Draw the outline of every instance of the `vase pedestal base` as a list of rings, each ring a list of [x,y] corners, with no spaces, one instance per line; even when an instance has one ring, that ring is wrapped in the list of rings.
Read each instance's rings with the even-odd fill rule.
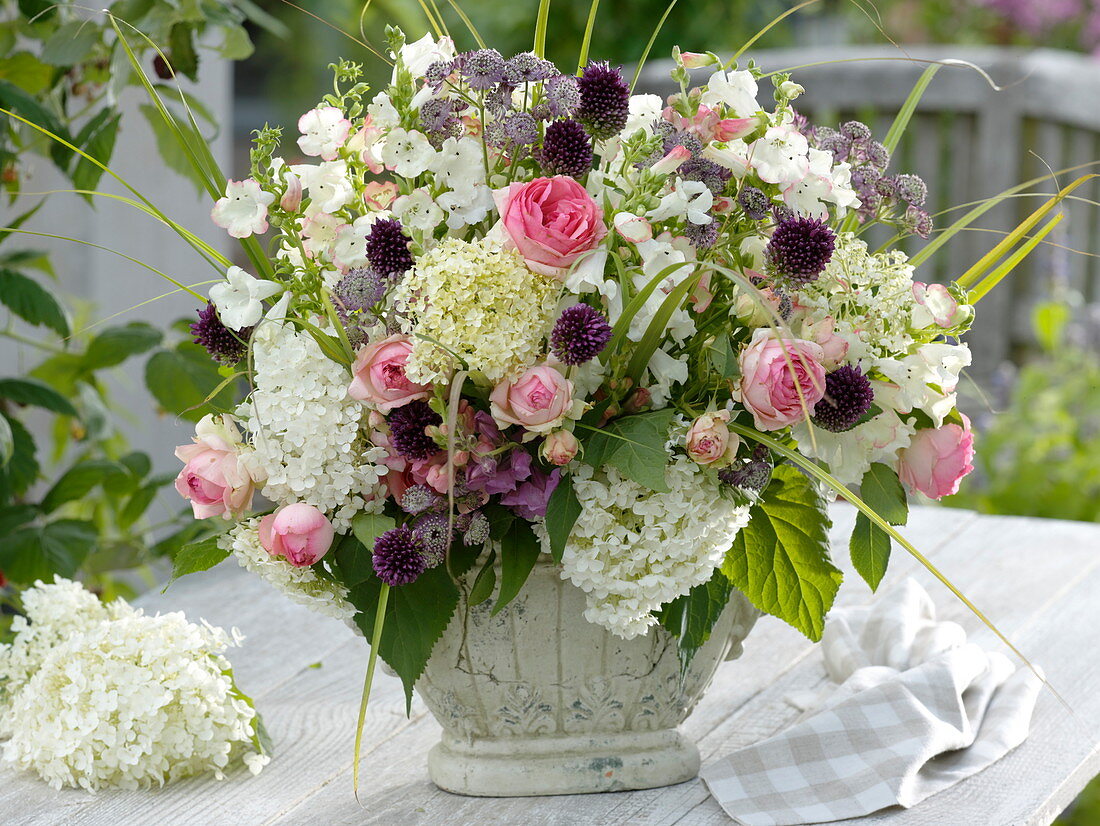
[[[428,765],[431,780],[441,789],[458,794],[489,797],[535,796],[591,793],[652,788],[684,782],[696,776],[700,763],[699,749],[676,729],[659,731],[600,735],[514,737],[460,741],[447,735],[429,752]]]

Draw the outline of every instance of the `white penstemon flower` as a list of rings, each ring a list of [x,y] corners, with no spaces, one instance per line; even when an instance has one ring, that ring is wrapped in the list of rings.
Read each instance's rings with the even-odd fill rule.
[[[253,234],[262,234],[268,231],[269,225],[267,220],[268,208],[275,198],[274,194],[262,190],[257,182],[251,178],[240,181],[227,181],[225,196],[217,200],[211,212],[211,218],[216,225],[227,230],[228,234],[235,238],[246,238]]]
[[[772,126],[765,133],[764,137],[757,140],[751,145],[751,162],[760,178],[768,183],[779,184],[791,184],[802,180],[809,173],[808,143],[806,138],[789,126]]]
[[[426,232],[431,232],[444,219],[444,213],[425,189],[418,189],[409,194],[398,197],[393,204],[393,213],[399,218],[404,226],[410,229]]]
[[[379,211],[358,217],[353,223],[340,226],[336,231],[332,251],[332,261],[339,267],[347,268],[365,266],[368,262],[366,254],[366,238],[372,225],[379,219],[387,216]]]
[[[302,134],[298,139],[297,143],[302,152],[310,156],[319,156],[326,161],[332,161],[336,158],[338,149],[345,143],[351,128],[351,123],[338,108],[326,106],[311,110],[300,117],[298,127]]]
[[[421,132],[394,127],[388,134],[382,152],[382,159],[386,167],[402,177],[413,178],[427,171],[436,154],[427,137]]]
[[[436,62],[452,60],[456,54],[454,42],[450,37],[443,37],[436,41],[431,34],[425,34],[422,38],[412,43],[406,44],[399,49],[399,57],[414,79],[423,77],[429,66]],[[396,83],[396,66],[390,82]]]
[[[748,70],[726,72],[720,70],[711,75],[706,88],[701,98],[701,103],[713,109],[720,105],[725,105],[738,117],[749,117],[755,114],[760,107],[757,101],[758,85],[756,80]]]
[[[444,141],[439,151],[431,159],[429,167],[438,181],[455,190],[461,190],[485,182],[484,162],[481,144],[475,139],[469,136],[458,138],[450,137]]]
[[[292,165],[291,171],[300,178],[303,187],[310,197],[310,203],[306,211],[307,217],[320,212],[333,213],[355,200],[356,194],[349,176],[346,161],[340,160],[315,164]]]
[[[239,267],[233,266],[227,272],[226,281],[211,287],[209,295],[217,310],[219,318],[226,327],[236,331],[253,326],[258,323],[263,313],[263,306],[261,302],[278,294],[283,290],[282,286],[274,282],[255,278]]]

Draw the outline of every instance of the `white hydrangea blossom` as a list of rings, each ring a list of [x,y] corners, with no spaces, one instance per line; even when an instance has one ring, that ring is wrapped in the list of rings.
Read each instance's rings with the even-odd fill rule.
[[[53,586],[40,583],[25,593],[30,625],[21,627],[15,645],[0,647],[0,678],[7,678],[9,688],[20,684],[4,714],[4,728],[12,735],[3,748],[3,758],[18,767],[35,771],[54,788],[78,787],[93,791],[109,787],[137,789],[212,770],[220,780],[226,768],[240,756],[255,774],[269,759],[251,750],[258,745],[253,707],[233,685],[231,666],[223,653],[236,643],[223,630],[188,622],[181,612],[151,617],[121,601],[93,607],[94,595],[79,596],[80,586],[57,577]],[[26,680],[19,652],[37,657],[33,674]],[[44,649],[47,636],[56,641]]]
[[[258,530],[259,518],[254,518],[237,524],[230,531],[219,538],[219,547],[232,553],[243,568],[259,576],[293,601],[303,605],[321,614],[343,620],[351,620],[356,610],[347,600],[348,591],[342,584],[318,575],[312,567],[295,567],[281,557],[274,557],[263,547],[259,539]]]
[[[262,495],[279,504],[302,502],[313,505],[327,514],[338,533],[346,532],[355,513],[381,508],[380,481],[389,470],[380,464],[386,455],[385,449],[368,444],[361,434],[361,422],[366,410],[346,393],[350,379],[345,368],[325,356],[311,336],[295,331],[291,325],[269,320],[259,326],[253,337],[254,393],[237,411],[251,432],[254,452],[249,459],[266,477]]]
[[[615,468],[607,467],[597,474],[587,465],[577,465],[573,477],[576,493],[582,508],[564,552],[562,577],[587,592],[586,619],[628,639],[644,634],[656,621],[651,612],[709,579],[729,548],[739,530],[749,522],[749,506],[736,506],[721,497],[696,464],[684,455],[676,455],[666,469],[665,476],[671,491],[664,493],[653,492],[622,476]]]

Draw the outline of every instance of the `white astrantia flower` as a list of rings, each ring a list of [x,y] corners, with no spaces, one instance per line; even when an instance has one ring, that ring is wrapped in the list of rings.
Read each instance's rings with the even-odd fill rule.
[[[233,266],[227,270],[226,281],[210,287],[209,296],[217,310],[219,318],[226,327],[236,331],[253,326],[259,321],[263,313],[263,306],[261,302],[282,292],[283,287],[275,282],[256,278],[249,274],[239,267]]]
[[[309,111],[302,115],[298,122],[298,127],[301,134],[297,141],[299,147],[307,156],[319,156],[326,161],[336,160],[338,150],[346,141],[351,129],[351,123],[337,107],[323,106]]]
[[[720,70],[711,75],[700,100],[702,104],[712,109],[723,104],[732,111],[736,117],[743,118],[751,117],[761,108],[756,98],[758,91],[758,83],[749,71],[745,70],[727,72]]]
[[[356,200],[356,193],[348,174],[347,162],[341,160],[314,164],[301,164],[291,166],[291,171],[300,178],[303,187],[311,200],[306,212],[307,217],[319,212],[333,213]]]
[[[227,182],[225,196],[217,200],[211,212],[211,218],[216,225],[227,230],[228,234],[235,238],[243,238],[267,232],[269,225],[267,219],[269,205],[274,201],[274,194],[264,191],[255,180],[249,178],[238,182],[231,180]]]
[[[446,224],[451,229],[460,229],[465,226],[478,223],[486,218],[495,205],[491,190],[483,183],[446,192],[435,199],[435,204],[447,212]]]
[[[254,518],[239,523],[218,539],[219,547],[232,553],[241,567],[256,574],[291,600],[323,615],[343,620],[350,620],[357,610],[347,601],[348,591],[342,584],[332,579],[320,576],[310,566],[298,567],[291,564],[283,557],[272,556],[261,544],[258,533],[259,518]]]
[[[586,619],[628,639],[644,634],[657,622],[652,612],[710,578],[732,544],[737,532],[749,522],[749,506],[737,506],[720,496],[715,484],[685,455],[675,455],[664,471],[670,490],[664,493],[650,491],[608,466],[598,471],[576,462],[572,482],[582,509],[566,545],[562,561],[562,576],[587,593]]]
[[[395,128],[388,133],[382,152],[382,159],[387,168],[402,177],[413,178],[427,171],[436,154],[426,135],[418,131]]]
[[[775,184],[791,184],[802,180],[809,173],[808,142],[804,136],[789,126],[772,126],[765,132],[765,136],[753,142],[750,147],[752,166],[763,181]]]
[[[713,219],[709,212],[713,205],[713,194],[707,185],[700,181],[686,181],[678,177],[671,191],[663,196],[658,206],[650,211],[647,216],[651,221],[662,221],[671,219],[684,218],[697,225],[705,225],[711,223]]]
[[[348,530],[352,516],[361,511],[380,509],[382,502],[380,482],[389,469],[380,465],[386,454],[385,449],[366,444],[360,430],[365,408],[346,393],[350,378],[345,368],[324,355],[313,338],[290,325],[270,319],[258,326],[252,338],[254,390],[248,400],[238,407],[237,414],[251,431],[254,450],[248,458],[266,478],[261,494],[280,505],[302,502],[318,507],[330,520],[338,533]]]
[[[17,767],[37,772],[52,788],[79,787],[92,792],[105,788],[138,789],[209,771],[221,780],[232,763],[240,758],[256,774],[269,759],[260,753],[255,710],[233,683],[232,669],[223,652],[240,641],[209,625],[189,623],[181,612],[149,617],[120,600],[104,605],[76,584],[56,576],[54,584],[38,583],[23,593],[27,617],[12,624],[17,635],[12,645],[0,646],[0,681],[8,692],[0,726],[11,737],[3,746],[3,758]]]
[[[444,218],[444,212],[436,203],[426,189],[415,189],[411,194],[399,196],[392,205],[392,211],[401,221],[402,225],[412,230],[418,230],[426,233],[434,230]]]

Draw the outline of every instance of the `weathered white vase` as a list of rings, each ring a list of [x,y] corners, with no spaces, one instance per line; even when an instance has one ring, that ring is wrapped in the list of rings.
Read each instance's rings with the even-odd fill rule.
[[[676,641],[662,628],[653,628],[647,636],[625,641],[584,619],[585,593],[560,577],[560,566],[540,560],[516,599],[493,617],[490,602],[467,609],[466,598],[473,576],[462,583],[463,597],[454,618],[437,645],[416,688],[444,730],[441,742],[431,750],[428,766],[432,781],[447,791],[476,796],[522,796],[584,793],[657,787],[685,781],[697,775],[700,759],[696,746],[677,730],[708,686],[720,662],[740,656],[743,642],[759,615],[746,598],[736,590],[707,643],[695,656],[686,678],[681,680]]]

